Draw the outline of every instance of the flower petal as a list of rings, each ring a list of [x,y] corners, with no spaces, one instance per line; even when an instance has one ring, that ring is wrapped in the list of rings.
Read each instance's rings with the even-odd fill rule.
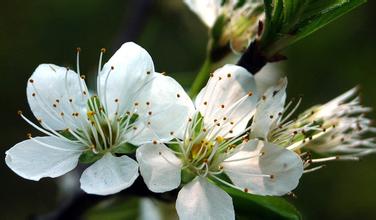
[[[53,137],[36,137],[32,139],[20,142],[6,152],[5,162],[9,168],[22,177],[31,180],[37,181],[44,177],[52,177],[52,178],[60,176],[74,169],[77,165],[79,156],[81,155],[83,147],[78,145],[71,144]]]
[[[155,140],[162,142],[170,140],[174,137],[182,137],[184,129],[184,126],[188,120],[189,115],[194,111],[193,103],[182,87],[172,78],[161,74],[155,73],[153,80],[147,85],[144,88],[135,98],[138,104],[135,111],[136,111],[139,117],[135,125],[137,129],[135,130],[132,129],[127,135],[131,143],[138,145],[151,142]]]
[[[164,192],[169,191],[176,188],[180,185],[181,177],[181,171],[182,163],[165,145],[161,144],[147,144],[142,146],[137,149],[136,157],[140,167],[140,172],[146,184],[151,191],[160,193]]]
[[[184,0],[184,1],[192,11],[196,13],[203,22],[210,28],[212,28],[216,20],[219,15],[221,6],[221,0]]]
[[[282,76],[282,67],[281,63],[275,62],[277,63],[269,63],[264,66],[254,77],[255,79],[257,90],[260,94],[264,94],[267,90],[269,88],[275,85],[277,85],[280,80]]]
[[[154,76],[154,65],[151,57],[147,51],[133,42],[129,42],[122,45],[104,66],[98,77],[99,88],[97,88],[99,96],[103,101],[109,115],[113,117],[117,111],[118,114],[123,114],[126,108],[130,108],[135,102],[134,98],[137,94]]]
[[[131,186],[138,176],[138,166],[137,162],[127,156],[116,157],[111,155],[110,153],[106,153],[101,159],[97,161],[85,170],[82,174],[80,180],[81,188],[87,193],[101,195],[107,195],[116,193],[122,190]]]
[[[202,89],[195,101],[195,105],[204,117],[205,125],[213,124],[215,121],[221,125],[220,135],[228,137],[237,135],[243,132],[246,127],[248,122],[252,116],[258,99],[258,94],[253,76],[245,69],[239,66],[233,65],[225,65],[225,66],[215,71],[213,75],[208,82],[205,88]]]
[[[183,187],[178,194],[176,205],[177,212],[180,220],[189,220],[193,219],[198,220],[205,220],[209,219],[228,220],[235,219],[235,215],[233,206],[232,199],[228,194],[218,187],[208,182],[205,178],[201,177],[197,177],[197,178]]]
[[[265,92],[260,101],[257,105],[256,110],[251,129],[251,137],[255,137],[264,138],[267,140],[267,136],[270,130],[270,128],[280,120],[282,115],[286,99],[286,95],[287,79],[283,78],[279,83],[279,84],[275,86],[270,88]]]
[[[303,163],[299,156],[296,153],[269,143],[255,140],[245,144],[243,149],[222,163],[225,172],[236,186],[248,189],[250,193],[261,195],[283,195],[291,191],[296,187],[303,172]]]
[[[55,130],[62,130],[68,128],[68,127],[74,129],[80,126],[80,119],[72,115],[73,111],[86,116],[86,102],[89,96],[88,91],[85,91],[85,83],[78,74],[71,70],[51,64],[40,64],[30,78],[27,85],[27,96],[30,107],[36,118],[43,121],[42,126],[47,126]]]

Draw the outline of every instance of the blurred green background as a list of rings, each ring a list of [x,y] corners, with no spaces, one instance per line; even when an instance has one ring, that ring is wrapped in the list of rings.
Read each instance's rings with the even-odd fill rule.
[[[27,105],[25,90],[27,79],[39,63],[53,63],[64,66],[75,67],[75,50],[78,46],[82,48],[81,71],[94,81],[100,48],[107,47],[106,60],[124,41],[133,40],[148,50],[154,60],[156,68],[160,72],[165,71],[188,88],[204,58],[208,31],[180,0],[138,1],[71,0],[59,1],[36,0],[30,1],[1,1],[0,21],[0,92],[2,120],[0,137],[2,154],[13,145],[26,138],[26,133],[34,130],[16,115],[16,111],[20,109],[32,118]],[[374,65],[376,61],[376,1],[369,2],[288,49],[285,53],[289,58],[285,63],[284,73],[289,77],[288,93],[290,98],[300,94],[304,95],[302,108],[327,101],[357,84],[362,85],[363,103],[376,108],[376,69]],[[304,175],[299,186],[295,191],[298,197],[290,200],[300,209],[306,219],[376,219],[376,155],[371,155],[358,162],[334,162],[320,171]],[[7,168],[3,161],[0,166],[1,170],[0,219],[23,219],[35,214],[48,212],[59,204],[55,179],[45,179],[35,182],[22,179]],[[142,2],[151,5],[146,8]],[[375,118],[374,112],[370,117]]]

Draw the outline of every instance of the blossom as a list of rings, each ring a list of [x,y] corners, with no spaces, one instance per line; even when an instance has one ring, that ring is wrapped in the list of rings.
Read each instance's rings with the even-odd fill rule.
[[[235,0],[224,1],[220,0],[183,0],[191,10],[198,15],[198,16],[208,28],[212,29],[217,25],[223,25],[223,31],[220,35],[219,44],[223,46],[229,43],[232,49],[237,52],[240,52],[247,48],[252,40],[256,38],[258,31],[259,20],[262,20],[264,16],[264,10],[263,1],[259,0],[247,0],[243,1]]]
[[[138,176],[138,163],[127,155],[130,146],[154,142],[155,138],[162,142],[172,139],[171,132],[179,133],[180,127],[179,121],[186,120],[188,108],[184,99],[189,99],[185,94],[183,89],[174,79],[155,72],[152,58],[144,49],[133,43],[124,43],[102,68],[101,65],[104,48],[101,52],[97,80],[97,94],[92,94],[85,85],[84,76],[80,76],[79,63],[79,49],[77,55],[77,73],[69,69],[51,64],[40,64],[30,78],[27,85],[27,96],[30,107],[39,124],[35,124],[20,111],[20,116],[27,122],[38,130],[47,136],[33,137],[29,135],[30,139],[20,142],[6,152],[6,164],[16,173],[24,178],[37,181],[44,177],[58,177],[74,169],[80,160],[93,163],[82,174],[80,180],[81,188],[88,193],[104,195],[118,192],[130,186]]]
[[[299,156],[295,153],[270,143],[256,139],[248,140],[249,123],[254,114],[256,106],[260,99],[253,76],[244,68],[234,65],[226,65],[214,72],[207,84],[201,91],[195,100],[195,104],[191,103],[191,117],[186,121],[184,134],[164,144],[157,142],[143,145],[137,149],[136,156],[140,166],[140,172],[148,188],[154,192],[165,192],[184,185],[177,195],[176,208],[180,219],[234,219],[235,215],[231,197],[223,190],[214,183],[223,184],[250,193],[262,195],[283,195],[295,188],[303,171],[303,163]]]
[[[371,108],[362,106],[357,95],[358,88],[354,88],[323,105],[317,105],[307,109],[297,117],[290,120],[290,118],[297,109],[301,101],[300,98],[295,106],[290,101],[285,107],[285,97],[281,101],[278,108],[273,109],[266,107],[261,102],[257,108],[254,121],[254,125],[258,123],[257,115],[270,114],[271,119],[269,125],[263,121],[259,124],[264,126],[262,130],[253,130],[252,137],[261,137],[273,143],[301,154],[305,158],[305,168],[314,163],[320,163],[333,160],[357,160],[361,156],[372,153],[376,151],[376,145],[374,137],[367,138],[367,135],[376,132],[376,130],[371,124],[371,120],[364,115],[372,110]],[[325,156],[321,158],[314,158],[308,153],[312,151]],[[276,87],[271,87],[266,93],[270,94],[281,89]],[[306,172],[316,170],[324,166],[318,166],[318,167],[307,169]],[[267,118],[263,116],[260,118]]]
[[[356,159],[359,156],[365,155],[376,151],[376,145],[374,137],[366,138],[367,134],[376,133],[376,128],[372,126],[371,120],[364,115],[368,113],[373,109],[360,105],[360,99],[357,95],[358,88],[357,87],[350,90],[336,98],[322,105],[317,105],[308,109],[296,119],[299,124],[312,124],[318,126],[318,131],[314,132],[311,137],[299,146],[318,153],[327,154],[337,154],[337,157],[329,157],[333,159],[350,158]],[[343,155],[342,157],[338,155]]]

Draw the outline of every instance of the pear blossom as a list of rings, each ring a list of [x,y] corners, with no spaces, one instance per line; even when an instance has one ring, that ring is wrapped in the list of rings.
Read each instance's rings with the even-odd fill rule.
[[[376,152],[376,145],[374,136],[367,138],[367,135],[376,132],[376,128],[371,125],[371,120],[364,115],[372,110],[371,108],[362,106],[357,95],[358,88],[353,88],[340,96],[323,105],[317,105],[308,109],[294,119],[290,119],[302,100],[300,98],[294,107],[291,101],[285,106],[286,95],[283,96],[278,106],[273,108],[268,102],[259,102],[253,122],[253,131],[250,138],[264,138],[265,140],[301,154],[305,162],[305,168],[315,163],[320,163],[333,160],[358,160],[360,156]],[[286,89],[286,82],[283,86],[275,86],[268,89],[263,97],[274,95],[277,90],[279,94],[285,94],[285,92],[279,92]],[[325,155],[328,155],[321,158],[311,158],[310,151]],[[306,169],[306,172],[314,171],[325,166],[321,165],[310,169]],[[269,123],[257,118],[265,119],[268,114],[270,118]]]
[[[5,161],[9,168],[22,177],[28,179],[37,181],[45,177],[58,177],[74,169],[82,159],[92,163],[82,174],[80,180],[81,188],[88,193],[102,195],[106,195],[118,192],[130,186],[138,176],[138,163],[127,155],[127,147],[143,144],[150,143],[157,139],[162,142],[169,141],[172,137],[171,132],[179,133],[182,125],[178,122],[186,120],[189,108],[186,104],[189,99],[184,92],[183,88],[174,80],[155,71],[153,61],[147,51],[134,43],[129,42],[122,45],[120,49],[116,52],[102,68],[102,57],[105,50],[101,50],[98,72],[96,93],[90,92],[85,83],[84,76],[80,75],[79,62],[80,49],[77,53],[77,73],[67,68],[51,64],[40,64],[30,78],[27,85],[27,98],[31,109],[39,123],[34,123],[19,110],[20,116],[28,123],[46,136],[33,137],[29,134],[30,139],[20,142],[6,152]]]
[[[296,187],[303,172],[303,163],[298,154],[273,144],[257,139],[248,140],[250,128],[248,124],[253,116],[260,98],[256,87],[254,77],[244,68],[234,65],[226,65],[213,73],[206,86],[201,90],[194,103],[190,104],[190,117],[185,124],[185,130],[183,135],[176,134],[174,139],[166,143],[157,142],[145,144],[138,148],[136,152],[136,157],[140,167],[140,172],[146,184],[151,191],[161,193],[183,186],[179,192],[176,203],[176,208],[180,219],[235,219],[234,208],[230,196],[216,184],[223,184],[248,193],[263,195],[283,195],[288,193]]]
[[[259,21],[264,18],[264,8],[263,1],[259,0],[231,0],[227,1],[219,0],[183,0],[186,4],[203,22],[210,29],[214,28],[217,22],[224,26],[223,31],[221,35],[219,44],[223,46],[229,43],[232,49],[236,52],[240,52],[248,47],[251,41],[257,37]]]

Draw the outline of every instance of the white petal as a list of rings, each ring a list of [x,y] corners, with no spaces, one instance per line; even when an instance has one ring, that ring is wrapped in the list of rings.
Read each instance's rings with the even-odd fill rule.
[[[156,192],[164,192],[169,191],[176,188],[180,185],[181,177],[181,169],[182,163],[165,145],[159,144],[147,144],[138,148],[136,154],[137,160],[139,163],[140,168],[140,172],[146,184],[151,191]]]
[[[115,157],[108,153],[85,170],[82,174],[80,179],[81,189],[90,194],[105,195],[113,194],[131,186],[138,176],[138,166],[137,162],[127,156]]]
[[[267,90],[269,88],[277,84],[279,84],[278,83],[282,76],[281,72],[282,68],[281,63],[277,62],[278,63],[269,63],[263,67],[260,71],[255,74],[255,80],[257,88],[259,94],[264,94]]]
[[[180,220],[192,220],[190,219],[199,220],[228,220],[235,219],[235,215],[233,206],[232,199],[228,194],[218,187],[208,182],[205,178],[201,177],[197,177],[197,178],[183,187],[178,194],[176,205],[177,212]]]
[[[277,123],[277,121],[281,119],[281,113],[283,113],[284,105],[285,105],[286,95],[287,79],[283,78],[278,85],[270,88],[265,92],[262,98],[259,102],[256,108],[256,112],[253,121],[251,131],[251,137],[258,137],[267,139],[267,136],[269,132],[271,127]]]
[[[136,123],[137,130],[132,129],[130,133],[128,133],[128,138],[132,144],[138,145],[156,140],[162,142],[170,140],[174,137],[181,137],[184,129],[184,126],[188,120],[189,115],[195,110],[191,100],[184,90],[173,78],[156,73],[153,80],[139,93],[135,99],[138,104],[137,109],[137,113],[139,117]]]
[[[205,125],[213,124],[214,120],[221,124],[221,131],[219,135],[228,137],[237,135],[243,132],[248,122],[252,116],[258,99],[258,94],[253,76],[245,69],[239,66],[233,65],[225,65],[225,66],[215,71],[213,75],[208,82],[205,88],[201,90],[195,101],[196,106],[204,117]],[[231,135],[228,131],[232,130]],[[233,125],[229,124],[232,122],[234,123]]]
[[[139,220],[162,220],[162,215],[161,210],[158,206],[158,203],[155,201],[149,198],[140,198],[140,202],[139,206],[140,213]]]
[[[36,118],[42,120],[42,125],[45,124],[52,129],[57,130],[62,130],[68,128],[68,127],[73,129],[79,127],[80,123],[77,118],[72,116],[73,111],[85,116],[86,103],[88,96],[88,91],[84,91],[85,83],[78,74],[71,70],[68,71],[67,68],[61,67],[51,64],[40,64],[30,78],[27,85],[27,96],[30,107]]]
[[[222,0],[184,0],[184,1],[192,11],[196,13],[199,17],[209,28],[213,27],[214,24],[216,20],[220,13],[221,5]]]
[[[134,98],[136,95],[154,75],[154,65],[151,57],[147,51],[133,42],[129,42],[122,45],[104,66],[98,77],[100,81],[98,91],[100,97],[107,110],[109,115],[112,116],[117,112],[121,114],[128,108],[134,104]],[[117,98],[118,102],[114,102]]]
[[[303,172],[303,164],[301,158],[295,153],[267,142],[257,141],[251,141],[244,145],[243,149],[222,163],[225,172],[236,186],[248,189],[250,193],[262,195],[283,195],[291,191],[296,187]],[[262,175],[272,175],[272,177],[266,176],[259,176]],[[261,152],[264,154],[260,156]]]
[[[70,171],[76,167],[78,162],[78,159],[82,152],[81,149],[84,147],[77,145],[73,145],[71,144],[53,137],[35,137],[34,140],[26,140],[17,144],[6,152],[6,156],[5,161],[9,168],[22,177],[28,179],[37,181],[44,177],[52,177],[52,178],[60,176]],[[51,148],[47,146],[51,144]],[[37,142],[39,142],[45,143],[43,144]]]

